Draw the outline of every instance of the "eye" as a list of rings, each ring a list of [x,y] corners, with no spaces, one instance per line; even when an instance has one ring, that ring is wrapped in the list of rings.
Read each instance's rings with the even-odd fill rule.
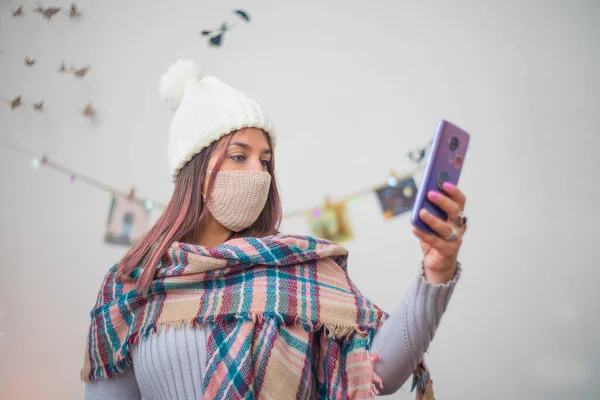
[[[245,161],[245,156],[243,155],[234,155],[230,157],[233,160],[237,162],[241,162]]]
[[[271,163],[271,161],[269,160],[262,160],[261,162],[264,167],[269,167]]]

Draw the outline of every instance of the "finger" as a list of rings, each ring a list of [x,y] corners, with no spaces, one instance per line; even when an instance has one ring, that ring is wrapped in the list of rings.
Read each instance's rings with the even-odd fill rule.
[[[449,223],[438,218],[425,209],[421,209],[419,215],[422,220],[433,230],[438,233],[441,238],[445,238],[451,235],[454,231],[454,227]]]
[[[417,238],[433,247],[434,248],[439,248],[443,243],[440,242],[444,239],[442,239],[436,235],[425,232],[417,228],[413,228],[413,233]]]
[[[435,249],[444,256],[449,257],[455,255],[458,251],[460,244],[454,241],[447,241],[433,234],[428,233],[421,230],[413,226],[413,234],[420,240]]]
[[[464,210],[466,202],[466,198],[462,192],[453,184],[449,182],[444,182],[443,187],[444,190],[452,200],[458,204],[460,210]]]
[[[429,200],[433,203],[440,207],[446,213],[450,219],[454,219],[459,213],[462,209],[460,207],[455,201],[448,197],[438,192],[434,191],[429,191],[427,195]]]
[[[443,239],[436,235],[425,232],[417,228],[413,228],[413,232],[416,237],[423,242],[435,249],[443,255],[445,256],[449,256],[457,251],[454,242],[450,242]]]

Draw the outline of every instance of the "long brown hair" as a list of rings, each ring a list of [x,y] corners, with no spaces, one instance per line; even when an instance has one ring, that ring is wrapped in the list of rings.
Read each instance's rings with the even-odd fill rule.
[[[224,160],[234,132],[213,143],[194,156],[178,173],[173,194],[166,208],[155,224],[141,240],[128,251],[118,266],[118,273],[128,277],[135,268],[142,266],[142,272],[137,282],[136,289],[142,293],[146,293],[160,260],[174,241],[180,241],[185,237],[198,231],[202,226],[206,218],[208,211],[202,194],[209,161],[211,156],[216,150],[220,151],[218,159],[213,170],[215,172],[219,170]],[[234,235],[233,237],[265,237],[276,233],[281,222],[281,204],[275,177],[274,153],[267,170],[272,176],[269,194],[264,208],[255,223],[248,228]],[[216,173],[211,173],[209,178],[206,199],[210,198],[214,185]],[[272,143],[269,136],[265,134],[271,148]]]

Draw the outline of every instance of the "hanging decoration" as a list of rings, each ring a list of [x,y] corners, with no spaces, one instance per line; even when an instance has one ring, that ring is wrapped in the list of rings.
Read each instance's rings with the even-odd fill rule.
[[[20,17],[24,15],[24,11],[23,6],[19,6],[12,14],[12,16],[13,18]]]
[[[329,197],[326,197],[323,207],[317,207],[310,211],[306,211],[306,216],[313,236],[336,242],[341,242],[351,240],[353,235],[349,220],[346,201],[344,200],[333,203]]]
[[[414,149],[408,152],[408,158],[412,161],[417,164],[421,164],[425,160],[425,156],[427,151],[427,147],[419,147],[421,148]]]
[[[42,100],[38,102],[33,104],[34,110],[40,112],[42,112],[44,109],[44,100]]]
[[[70,19],[76,19],[81,18],[82,14],[82,13],[79,9],[75,3],[72,3],[67,14],[68,15]]]
[[[11,108],[13,111],[20,107],[22,104],[22,95],[19,95],[15,97],[8,103]]]
[[[76,19],[81,18],[82,13],[78,5],[73,1],[69,8],[65,9],[60,6],[54,6],[46,7],[39,2],[36,7],[33,8],[33,12],[40,14],[44,18],[49,21],[55,17],[59,13],[67,15],[71,19]],[[91,65],[83,66],[78,68],[73,65],[68,69],[66,64],[63,60],[57,72],[64,73],[70,72],[77,78],[81,79],[85,78],[91,69]],[[89,102],[80,112],[87,118],[93,119],[98,114]],[[14,98],[8,103],[12,111],[14,111],[24,105],[23,100],[21,95]],[[26,55],[23,62],[25,66],[30,68],[38,64],[37,59]],[[12,18],[20,17],[24,15],[24,6],[22,4],[11,12]],[[40,112],[44,110],[44,101],[42,100],[36,103],[30,103],[27,105],[32,105],[35,111]],[[0,54],[4,54],[4,50],[0,50]]]
[[[92,66],[87,66],[77,69],[76,67],[72,66],[71,68],[71,72],[78,78],[84,78],[89,71],[91,67]]]
[[[148,208],[142,203],[136,201],[134,195],[120,196],[112,194],[108,220],[104,240],[108,243],[129,246],[133,245],[148,231],[150,217]]]
[[[84,79],[91,69],[90,65],[78,68],[73,65],[68,69],[65,62],[63,60],[58,70],[59,73],[72,73],[76,78]],[[24,104],[22,95],[18,95],[11,100],[7,102],[13,112],[24,105],[31,105],[35,111],[40,112],[44,110],[44,102],[43,100],[33,103]],[[93,119],[97,114],[91,103],[87,103],[81,112],[87,118]],[[30,68],[37,64],[37,59],[32,57],[26,56],[23,61],[24,65],[29,68]]]
[[[205,36],[208,40],[208,45],[211,47],[221,47],[224,37],[225,33],[234,29],[236,25],[235,22],[231,23],[226,21],[222,23],[218,29],[208,30],[203,30],[200,32],[201,36]],[[251,19],[247,11],[241,10],[234,10],[233,13],[239,17],[243,22],[249,23]]]
[[[90,64],[79,68],[78,69],[75,65],[71,65],[68,69],[66,62],[62,61],[58,69],[57,68],[57,72],[62,73],[71,73],[76,77],[82,79],[87,75],[91,68]]]
[[[393,171],[392,171],[388,180],[388,184],[380,187],[375,190],[381,206],[385,220],[402,214],[412,209],[416,197],[417,187],[413,177],[411,175],[400,177]]]
[[[35,12],[42,15],[42,17],[49,21],[64,9],[61,7],[45,7],[39,3],[33,10]],[[83,14],[77,4],[73,2],[70,6],[69,9],[61,12],[73,20],[81,18]],[[21,5],[11,13],[13,18],[21,17],[25,14],[24,7]]]
[[[66,62],[62,61],[58,69],[57,68],[57,72],[62,73],[71,73],[76,77],[81,79],[85,77],[88,73],[91,68],[90,64],[83,67],[78,68],[74,65],[71,65],[68,69]]]
[[[42,15],[43,17],[49,21],[57,14],[61,11],[61,7],[54,7],[44,8],[41,4],[36,7],[33,11],[38,13]]]
[[[31,103],[24,103],[22,95],[19,95],[15,97],[10,101],[6,102],[10,107],[12,111],[14,111],[19,108],[26,105],[28,106],[31,105],[35,111],[40,112],[44,111],[44,101],[43,99],[37,102]]]
[[[250,17],[248,13],[246,11],[242,10],[234,10],[234,13],[241,17],[243,21],[248,22],[250,22]]]
[[[88,118],[91,119],[95,118],[97,114],[96,110],[93,107],[91,103],[89,103],[83,108],[82,113],[83,115]]]

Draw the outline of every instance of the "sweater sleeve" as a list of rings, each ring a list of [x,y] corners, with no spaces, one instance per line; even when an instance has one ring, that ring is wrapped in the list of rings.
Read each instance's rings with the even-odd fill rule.
[[[123,374],[119,374],[114,376],[109,379],[85,383],[85,400],[108,400],[112,399],[129,400],[140,400],[141,396],[135,376],[134,371],[132,367],[127,367]]]
[[[454,279],[446,283],[436,285],[425,280],[422,272],[417,278],[409,290],[405,298],[376,332],[371,347],[371,351],[379,355],[379,360],[375,365],[375,371],[382,381],[381,395],[395,393],[406,381],[420,362],[428,348],[450,299],[456,284],[460,277],[462,270],[459,263]]]

